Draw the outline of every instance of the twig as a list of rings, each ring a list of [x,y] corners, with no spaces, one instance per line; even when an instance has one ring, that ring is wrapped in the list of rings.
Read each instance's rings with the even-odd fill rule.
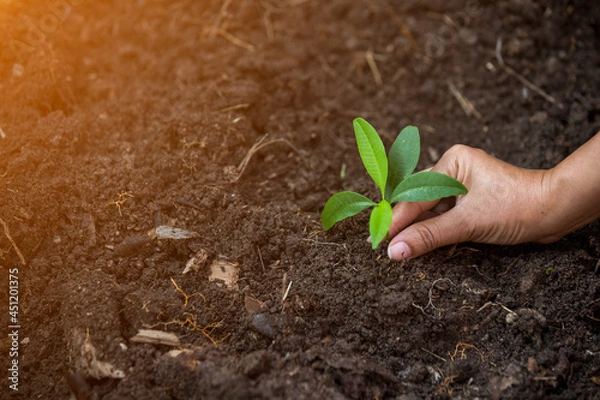
[[[223,18],[225,15],[227,11],[227,9],[231,1],[232,0],[225,0],[219,12],[215,21],[214,26],[217,29],[219,29],[221,25]],[[217,32],[216,30],[212,30],[209,37],[212,39]]]
[[[421,350],[434,357],[444,362],[447,362],[447,360],[440,356],[430,351],[425,349],[426,348],[421,348]]]
[[[495,53],[498,63],[502,66],[504,65],[504,61],[501,54],[502,46],[502,40],[503,39],[499,38],[496,43]]]
[[[365,54],[365,58],[373,75],[376,85],[380,87],[382,86],[382,78],[379,70],[375,61],[373,52],[369,49]]]
[[[286,300],[289,294],[293,281],[290,281],[284,294],[282,298],[282,304]]]
[[[347,250],[347,247],[345,243],[339,244],[341,243],[329,242],[324,242],[309,238],[304,238],[301,240],[306,241],[312,243],[316,245],[328,245],[333,246],[342,247]]]
[[[268,43],[273,41],[275,36],[274,31],[273,25],[270,19],[271,13],[272,11],[261,2],[262,8],[263,6],[262,15],[262,20],[265,27],[266,34]]]
[[[265,266],[261,251],[259,246],[257,246],[257,250],[259,258],[262,267],[263,273],[265,270]]]
[[[249,51],[254,51],[254,46],[236,37],[225,30],[221,28],[217,27],[209,28],[212,32],[214,32],[228,41],[234,45],[245,49]]]
[[[498,275],[499,276],[504,276],[508,274],[511,269],[520,259],[520,254],[516,259],[509,264],[504,272]]]
[[[542,97],[549,102],[556,105],[561,109],[564,108],[562,104],[558,103],[554,97],[548,94],[543,90],[528,80],[522,75],[516,71],[512,68],[505,64],[501,54],[502,44],[502,40],[498,39],[496,47],[496,57],[498,62],[503,70],[508,74],[516,78],[524,85]]]
[[[9,228],[7,223],[1,218],[0,217],[0,222],[3,226],[5,235],[11,243],[17,254],[20,260],[22,265],[25,266],[26,264],[25,258],[19,249],[14,240],[10,234]]]
[[[549,95],[544,91],[540,88],[529,81],[527,79],[510,67],[506,65],[502,65],[502,67],[508,74],[516,77],[519,81],[530,89],[535,92],[541,96],[549,102],[557,105],[561,109],[563,109],[563,105],[556,102],[555,98]]]
[[[479,308],[476,312],[480,312],[489,306],[499,306],[506,311],[511,314],[515,314],[517,313],[512,310],[503,305],[503,304],[495,302],[486,302],[483,306]]]
[[[496,304],[509,313],[514,314],[516,314],[516,312],[510,309],[501,303],[494,303]]]
[[[465,97],[461,94],[452,82],[448,82],[448,85],[451,92],[457,100],[465,113],[468,116],[474,115],[476,118],[481,119],[482,115],[477,111],[472,103]]]
[[[300,151],[292,144],[288,140],[280,138],[275,139],[265,142],[269,134],[265,134],[265,135],[256,141],[242,160],[237,168],[238,172],[237,176],[229,182],[234,183],[240,179],[253,155],[260,150],[265,147],[277,143],[282,143],[286,144],[293,149],[296,153],[300,154]]]
[[[219,112],[225,113],[226,112],[238,110],[243,109],[250,107],[250,103],[240,103],[242,104],[238,104],[220,109]]]
[[[286,285],[288,284],[287,281],[287,272],[284,272],[282,279],[282,288],[281,292],[282,298],[282,305],[284,301],[285,289]]]

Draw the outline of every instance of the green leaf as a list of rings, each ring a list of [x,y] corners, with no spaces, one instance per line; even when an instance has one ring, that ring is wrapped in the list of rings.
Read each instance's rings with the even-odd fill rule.
[[[333,195],[329,198],[324,207],[322,214],[322,223],[325,230],[329,229],[336,223],[344,219],[355,215],[369,207],[375,206],[376,203],[364,196],[354,192],[344,191]]]
[[[418,127],[413,126],[407,126],[399,133],[390,150],[389,155],[389,170],[385,193],[385,198],[389,200],[394,190],[400,182],[413,173],[418,163],[420,152],[420,139]]]
[[[371,212],[369,227],[372,243],[372,248],[376,249],[380,243],[388,234],[392,221],[392,208],[389,202],[383,199]]]
[[[447,175],[437,172],[427,171],[417,173],[409,176],[399,184],[393,192],[390,201],[393,203],[401,201],[406,202],[419,202],[430,201],[442,198],[465,194],[469,191],[463,184]]]
[[[353,123],[357,145],[361,158],[366,169],[369,174],[379,188],[383,198],[385,191],[385,187],[388,174],[388,163],[383,142],[374,128],[365,120],[361,118],[356,118]]]

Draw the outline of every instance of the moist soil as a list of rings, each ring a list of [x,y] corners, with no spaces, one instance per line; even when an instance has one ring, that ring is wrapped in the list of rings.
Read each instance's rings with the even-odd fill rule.
[[[129,399],[552,399],[600,399],[600,227],[597,221],[550,245],[497,246],[467,243],[440,249],[410,262],[391,262],[383,245],[374,252],[367,241],[368,213],[361,213],[324,233],[319,214],[330,194],[349,189],[376,198],[378,192],[363,169],[354,142],[351,119],[363,116],[378,129],[387,147],[406,124],[418,125],[422,136],[421,169],[430,166],[455,142],[481,148],[507,162],[526,168],[551,168],[600,129],[600,6],[590,1],[354,1],[346,0],[128,1],[4,2],[0,6],[0,84],[2,103],[0,114],[0,262],[2,266],[2,399]],[[139,342],[140,329],[170,334]],[[8,313],[15,294],[19,312]],[[7,371],[17,361],[18,372]]]

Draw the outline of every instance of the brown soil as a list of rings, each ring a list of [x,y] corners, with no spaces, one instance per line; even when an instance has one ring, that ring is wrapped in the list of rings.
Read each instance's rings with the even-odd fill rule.
[[[90,2],[70,0],[67,8],[34,1],[5,1],[0,4],[0,85],[2,100],[0,124],[0,250],[3,287],[9,288],[9,276],[18,275],[18,314],[9,315],[10,290],[1,290],[3,333],[18,322],[18,356],[10,337],[1,340],[3,377],[0,398],[67,399],[71,389],[79,399],[417,399],[422,398],[543,399],[591,399],[600,397],[600,225],[596,222],[551,245],[496,246],[463,243],[403,264],[388,261],[384,246],[373,252],[367,242],[367,214],[361,214],[323,233],[319,213],[330,194],[345,189],[377,196],[355,150],[351,120],[361,115],[380,130],[387,146],[403,126],[413,123],[421,128],[423,147],[420,169],[428,166],[455,142],[479,147],[510,163],[529,168],[551,168],[600,129],[600,8],[595,2],[574,0],[449,1],[245,0],[116,1]],[[176,334],[180,344],[150,344],[131,341],[141,328]],[[151,239],[145,233],[163,224],[198,233],[191,239]],[[214,264],[238,269],[237,282],[228,287],[223,281],[209,279]],[[499,64],[496,53],[498,38],[505,63],[531,83],[530,88]],[[18,392],[11,390],[7,367],[18,360]],[[181,274],[193,254],[206,257],[197,271]],[[450,89],[451,84],[476,110],[468,116]]]

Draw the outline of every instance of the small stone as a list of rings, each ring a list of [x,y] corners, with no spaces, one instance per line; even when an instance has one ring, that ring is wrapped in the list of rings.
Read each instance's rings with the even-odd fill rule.
[[[275,339],[277,335],[276,331],[271,324],[270,319],[267,315],[263,314],[256,314],[252,319],[252,323],[251,325],[254,330],[263,335],[271,339]]]
[[[508,324],[513,324],[517,321],[518,317],[517,314],[513,313],[508,313],[505,317],[505,322]]]

